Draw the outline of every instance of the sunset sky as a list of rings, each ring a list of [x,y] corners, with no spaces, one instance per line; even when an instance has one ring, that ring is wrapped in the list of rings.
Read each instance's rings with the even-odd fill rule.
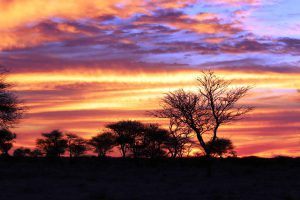
[[[232,81],[234,86],[249,85],[255,86],[241,103],[253,105],[256,109],[244,120],[221,128],[219,136],[231,138],[240,156],[252,155],[263,156],[287,155],[300,157],[300,11],[299,0],[120,0],[0,0],[0,64],[10,70],[8,81],[14,83],[14,89],[28,108],[26,116],[14,130],[18,135],[16,146],[34,147],[36,138],[43,132],[55,129],[76,133],[86,138],[98,133],[107,123],[125,119],[140,120],[144,122],[152,122],[167,123],[150,117],[145,112],[159,108],[159,99],[167,92],[180,88],[194,90],[197,76],[201,75],[201,70],[209,68],[224,78]]]

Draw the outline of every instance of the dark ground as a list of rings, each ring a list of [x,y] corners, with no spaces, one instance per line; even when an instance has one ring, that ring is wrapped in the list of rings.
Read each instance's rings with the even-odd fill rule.
[[[99,160],[95,158],[84,158],[77,160],[64,159],[51,161],[44,159],[36,159],[16,160],[12,158],[6,160],[0,160],[0,200],[13,200],[17,199],[44,200],[79,200],[83,199],[100,200],[158,200],[163,199],[170,200],[175,199],[190,200],[233,200],[238,199],[261,200],[300,200],[300,159],[279,158],[275,159],[264,159],[252,158],[234,159],[214,160],[212,167],[212,176],[207,178],[207,167],[203,159],[166,160],[156,161],[111,159],[105,160]]]

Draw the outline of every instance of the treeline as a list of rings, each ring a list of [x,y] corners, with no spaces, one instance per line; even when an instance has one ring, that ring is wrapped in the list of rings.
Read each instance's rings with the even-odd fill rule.
[[[197,90],[188,90],[181,89],[165,94],[160,103],[162,109],[147,113],[155,117],[169,119],[169,129],[162,128],[157,124],[146,124],[136,121],[121,121],[109,124],[105,127],[105,131],[87,140],[73,134],[64,133],[58,130],[47,133],[43,133],[41,138],[37,139],[35,149],[31,150],[27,148],[19,148],[14,151],[13,155],[19,157],[29,156],[34,157],[44,156],[49,157],[60,157],[68,152],[70,157],[76,157],[84,155],[88,152],[93,151],[100,157],[105,157],[107,153],[118,147],[122,157],[144,158],[179,157],[189,156],[195,145],[202,150],[204,155],[208,157],[215,156],[235,156],[234,148],[231,141],[225,138],[219,137],[219,129],[224,125],[234,122],[243,118],[245,114],[252,110],[251,106],[238,104],[239,100],[244,97],[251,88],[250,86],[232,87],[231,81],[218,77],[213,71],[203,72],[203,74],[197,80]],[[22,104],[14,94],[10,92],[10,85],[5,82],[2,72],[0,79],[0,151],[3,156],[9,156],[8,152],[12,148],[16,135],[9,130],[22,118],[24,110]]]
[[[123,158],[147,158],[154,159],[168,157],[174,158],[190,156],[191,150],[197,145],[193,140],[192,134],[190,131],[183,129],[176,129],[176,132],[161,128],[158,124],[144,124],[138,121],[119,121],[119,122],[108,124],[106,127],[107,130],[89,139],[84,139],[78,135],[67,133],[65,134],[58,130],[54,130],[48,133],[43,133],[41,138],[36,140],[36,148],[32,150],[28,148],[22,147],[15,149],[13,153],[13,157],[60,157],[62,156],[77,157],[83,156],[92,151],[98,155],[96,156],[103,158],[116,147],[118,148]],[[234,148],[231,141],[228,139],[220,138],[216,142],[212,151],[212,155],[217,157],[228,156],[235,156]],[[0,149],[3,155],[8,155],[8,150],[11,148],[16,135],[6,130],[2,130],[0,133],[0,139],[6,134],[6,142],[2,141],[0,144]]]

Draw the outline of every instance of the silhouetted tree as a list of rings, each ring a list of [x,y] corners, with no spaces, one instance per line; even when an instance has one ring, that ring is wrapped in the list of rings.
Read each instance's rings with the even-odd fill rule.
[[[70,157],[78,157],[85,153],[87,150],[87,141],[84,139],[74,134],[69,134],[71,133],[67,134],[66,133],[67,147],[67,148],[69,152]]]
[[[13,155],[15,157],[27,157],[31,156],[31,150],[28,148],[21,147],[16,149],[15,148]]]
[[[159,127],[159,125],[155,124],[148,124],[150,125],[145,125],[144,130],[143,140],[142,147],[143,145],[143,150],[145,157],[152,158],[150,159],[156,158],[160,158],[166,156],[165,145],[169,138],[168,131]]]
[[[209,113],[204,98],[198,94],[191,92],[187,92],[182,89],[173,92],[169,92],[162,100],[162,110],[156,111],[152,113],[157,117],[164,118],[168,118],[177,122],[181,127],[190,128],[195,133],[200,144],[205,151],[208,152],[205,141],[202,136],[204,134],[211,130],[211,127]]]
[[[199,93],[191,92],[187,92],[182,89],[173,92],[169,92],[162,100],[162,110],[151,113],[158,117],[163,118],[175,119],[180,125],[190,128],[196,134],[197,138],[207,157],[210,157],[210,147],[212,147],[217,137],[217,133],[218,129],[222,124],[226,124],[242,118],[242,116],[251,110],[253,108],[246,106],[240,106],[236,104],[238,100],[245,96],[245,94],[249,91],[250,87],[245,87],[229,88],[231,81],[227,81],[216,76],[213,72],[209,71],[197,79],[199,83]],[[209,139],[209,140],[205,142],[204,133]],[[213,144],[208,147],[207,142],[209,141]]]
[[[9,155],[8,152],[13,146],[14,139],[16,138],[16,134],[13,133],[7,129],[1,129],[0,132],[0,152],[1,152],[3,156],[7,156]]]
[[[44,133],[41,135],[45,138],[41,139],[37,139],[37,147],[41,152],[45,153],[47,157],[60,157],[65,151],[67,147],[67,141],[64,137],[64,134],[58,130],[55,130],[49,133]]]
[[[168,137],[166,142],[165,143],[165,147],[168,151],[169,156],[173,158],[179,157],[188,156],[191,150],[194,143],[191,138],[192,136],[192,131],[189,127],[181,126],[180,125],[176,120],[177,119],[170,119]]]
[[[231,140],[230,139],[222,138],[218,138],[214,141],[214,145],[210,140],[207,144],[210,148],[211,153],[213,156],[222,158],[224,156],[230,156],[234,157],[236,156],[236,152],[234,151],[234,147]]]
[[[125,158],[129,153],[133,154],[134,157],[138,157],[137,156],[139,150],[138,147],[136,140],[142,133],[143,131],[143,125],[141,122],[128,120],[129,121],[120,121],[115,123],[109,124],[106,127],[111,130],[116,137],[116,143],[118,144],[121,151],[122,157]]]
[[[0,65],[0,128],[5,129],[7,129],[11,127],[15,124],[22,118],[23,114],[24,108],[21,104],[16,95],[10,91],[12,85],[6,82],[5,78],[6,76],[6,70],[4,70]]]
[[[199,91],[201,95],[205,100],[206,106],[209,111],[210,124],[212,128],[212,137],[210,141],[212,149],[217,138],[218,130],[220,126],[226,124],[242,119],[244,115],[253,109],[251,106],[239,105],[237,103],[240,99],[244,97],[251,88],[250,86],[237,87],[231,88],[231,81],[226,80],[216,76],[214,72],[208,71],[209,72],[204,72],[202,76],[197,79],[198,81]],[[206,154],[210,155],[210,148],[206,148]],[[224,142],[227,140],[222,140],[218,142]]]
[[[34,158],[43,156],[43,153],[41,152],[42,151],[36,148],[32,150],[31,149],[30,156],[30,157],[34,157]]]
[[[112,149],[116,144],[116,139],[115,135],[114,135],[110,132],[105,132],[103,133],[98,135],[91,138],[89,142],[89,143],[92,147],[94,151],[94,152],[98,154],[98,157],[105,157],[107,153],[111,151]]]

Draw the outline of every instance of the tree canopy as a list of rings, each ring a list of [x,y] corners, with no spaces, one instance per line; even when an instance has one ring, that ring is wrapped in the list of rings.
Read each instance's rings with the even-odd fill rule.
[[[16,95],[12,92],[11,91],[12,85],[8,83],[7,82],[5,78],[6,78],[7,71],[2,67],[0,65],[0,128],[5,129],[12,127],[19,122],[19,121],[23,116],[24,111],[24,107],[22,106],[21,102]]]
[[[64,137],[64,135],[61,131],[57,130],[55,130],[48,133],[44,133],[42,134],[43,138],[37,139],[36,143],[39,150],[45,154],[46,154],[47,157],[59,157],[63,154],[65,153],[67,146],[67,141]]]
[[[17,134],[13,133],[7,129],[1,129],[0,132],[0,152],[5,156],[9,155],[8,152],[12,147],[13,145],[14,140],[15,142],[16,135]]]

